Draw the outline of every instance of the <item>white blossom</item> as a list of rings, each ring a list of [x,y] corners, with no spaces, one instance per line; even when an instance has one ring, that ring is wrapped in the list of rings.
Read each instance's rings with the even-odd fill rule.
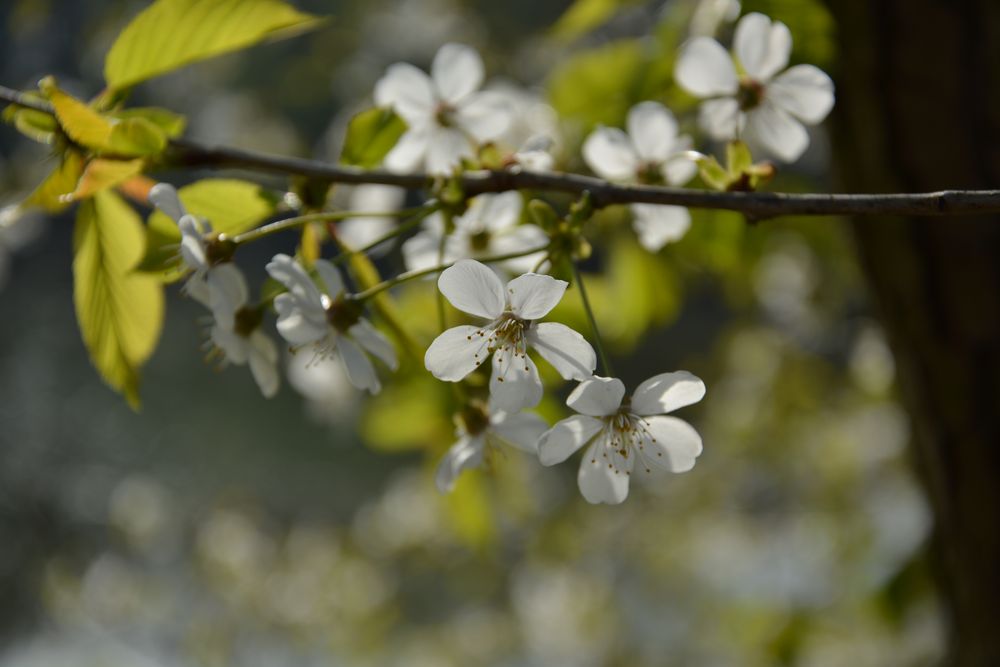
[[[482,466],[491,455],[493,450],[501,445],[507,445],[536,455],[538,440],[548,426],[542,418],[533,413],[509,413],[473,403],[457,418],[456,440],[442,459],[437,469],[435,479],[438,488],[443,494],[453,489],[459,475],[464,470]]]
[[[396,221],[390,216],[358,216],[345,219],[336,224],[336,228],[339,239],[348,247],[355,250],[366,247],[391,231],[396,225]],[[390,213],[398,210],[403,202],[405,195],[405,189],[399,187],[379,184],[363,184],[353,188],[350,195],[349,210],[367,213]],[[373,250],[378,251],[389,244],[380,244]]]
[[[313,281],[305,269],[288,255],[278,254],[266,266],[268,273],[287,288],[288,292],[280,294],[273,301],[278,314],[277,327],[281,335],[296,349],[308,346],[318,358],[335,356],[340,360],[349,379],[354,386],[374,394],[380,392],[381,386],[373,365],[366,352],[380,359],[393,371],[397,368],[396,353],[390,342],[360,314],[360,304],[344,300],[345,289],[337,269],[326,260],[316,260],[315,267],[322,290]]]
[[[675,72],[677,82],[692,94],[707,99],[700,108],[699,119],[701,125],[711,137],[721,140],[738,138],[788,163],[797,160],[808,147],[809,136],[805,126],[818,124],[827,116],[834,103],[834,87],[831,78],[815,66],[803,64],[787,68],[793,38],[786,25],[758,13],[749,13],[736,26],[732,56],[717,41],[709,37],[695,37],[682,46]]]
[[[172,219],[177,224],[181,234],[180,249],[180,256],[184,264],[191,273],[183,288],[184,292],[207,307],[211,307],[208,281],[211,267],[207,254],[206,236],[212,232],[210,223],[188,213],[181,201],[175,188],[167,183],[159,183],[151,188],[148,198],[158,209]]]
[[[519,224],[524,201],[517,191],[496,194],[483,194],[472,199],[466,213],[453,217],[454,231],[445,239],[442,252],[442,236],[444,232],[444,219],[440,213],[433,214],[424,221],[422,231],[403,243],[402,252],[408,270],[426,269],[442,263],[452,263],[461,259],[478,259],[492,256],[515,253],[543,247],[548,244],[548,236],[539,226],[532,224]],[[515,273],[529,272],[544,259],[544,252],[539,252],[502,262],[500,267]]]
[[[629,111],[626,124],[627,132],[617,128],[600,127],[588,136],[583,146],[583,155],[589,167],[596,173],[606,179],[630,183],[682,185],[693,177],[697,169],[695,163],[684,154],[691,145],[690,137],[678,134],[678,124],[672,113],[659,103],[648,101],[637,104]],[[690,227],[690,213],[684,207],[634,203],[630,205],[634,228],[643,247],[652,252],[657,252],[667,243],[680,239]]]
[[[741,12],[741,3],[737,0],[699,0],[690,20],[689,31],[692,36],[712,36],[716,34],[722,24],[734,22]]]
[[[542,436],[539,445],[540,460],[546,466],[562,462],[579,449],[588,446],[579,467],[578,482],[581,493],[588,502],[615,504],[623,502],[628,494],[630,478],[635,471],[649,473],[656,468],[677,473],[691,470],[702,450],[702,439],[692,426],[681,419],[663,414],[700,401],[705,393],[704,382],[688,372],[680,371],[653,376],[642,383],[628,400],[624,400],[626,387],[616,378],[594,377],[581,383],[568,397],[567,405],[578,413],[557,423]]]
[[[211,331],[211,340],[227,361],[237,365],[249,364],[252,374],[264,397],[275,396],[281,381],[277,368],[278,351],[273,340],[260,329],[262,314],[259,310],[248,308],[248,288],[242,272],[233,263],[224,263],[212,268],[210,275],[210,305],[214,321]]]
[[[437,379],[459,382],[492,356],[492,371],[489,385],[492,405],[497,409],[512,413],[537,405],[542,396],[542,386],[535,363],[528,355],[528,347],[533,348],[566,379],[581,380],[591,376],[596,365],[596,355],[589,343],[576,331],[560,323],[538,322],[561,300],[568,283],[543,275],[528,273],[513,279],[504,286],[494,272],[475,260],[461,260],[441,273],[438,283],[439,289],[452,305],[464,312],[490,321],[484,326],[463,325],[449,329],[433,340],[425,355],[425,366]]]
[[[479,54],[471,47],[450,43],[441,47],[433,61],[430,75],[407,63],[397,63],[389,67],[385,75],[376,83],[374,96],[377,106],[391,106],[408,125],[408,129],[385,158],[385,166],[400,171],[411,171],[423,165],[432,173],[449,173],[465,157],[474,157],[478,143],[499,137],[509,125],[509,106],[504,96],[495,92],[479,90],[484,78],[484,66]]]

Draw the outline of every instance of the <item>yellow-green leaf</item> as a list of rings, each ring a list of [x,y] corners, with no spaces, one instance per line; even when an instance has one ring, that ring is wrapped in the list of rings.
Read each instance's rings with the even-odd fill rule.
[[[636,4],[635,0],[576,0],[562,15],[551,29],[552,36],[568,41],[578,38],[605,23],[619,8],[632,4]]]
[[[341,162],[348,165],[371,168],[380,164],[386,155],[395,145],[407,128],[406,123],[390,109],[373,108],[356,114],[349,123],[341,156]]]
[[[150,120],[140,117],[132,117],[120,121],[114,124],[109,138],[109,146],[112,152],[122,155],[135,156],[150,156],[159,154],[167,146],[167,134]]]
[[[10,105],[3,111],[3,120],[14,125],[17,130],[25,136],[40,143],[51,144],[54,139],[54,133],[58,126],[54,118],[49,114],[16,105]]]
[[[90,160],[78,182],[75,190],[70,197],[75,200],[81,200],[92,196],[97,192],[111,188],[142,172],[144,164],[143,159],[123,160],[115,160],[99,158]]]
[[[28,206],[36,206],[54,214],[61,211],[72,202],[70,194],[74,192],[81,177],[84,167],[84,159],[74,151],[66,151],[59,166],[51,172],[41,184],[29,195],[24,204]]]
[[[108,148],[112,130],[112,122],[84,103],[58,88],[50,77],[40,84],[53,107],[60,125],[65,133],[76,143],[89,148],[100,150]]]
[[[572,118],[584,121],[585,129],[596,124],[617,125],[622,122],[630,106],[637,100],[633,99],[636,89],[644,74],[645,61],[642,42],[638,40],[619,40],[575,55],[555,69],[549,80],[548,88],[550,101],[562,117]]]
[[[162,288],[154,278],[134,273],[131,269],[142,253],[143,239],[141,220],[135,211],[113,192],[100,192],[79,207],[73,241],[74,302],[80,331],[93,363],[104,380],[123,395],[134,410],[139,408],[139,369],[155,348],[162,328],[164,305]]]
[[[316,27],[322,19],[302,12],[279,0],[156,0],[127,25],[110,49],[105,62],[105,79],[111,89],[122,89],[193,63],[254,45],[269,38],[286,36]]]
[[[239,234],[256,226],[275,212],[276,202],[257,184],[234,179],[205,179],[179,189],[178,193],[181,201],[189,213],[209,221],[214,231],[231,235]],[[175,222],[161,212],[156,211],[149,217],[146,236],[146,251],[136,268],[141,271],[161,273],[164,280],[175,280],[180,277],[178,249],[180,240],[180,233]]]
[[[133,118],[141,118],[155,125],[169,138],[175,138],[182,134],[186,126],[186,120],[184,116],[159,107],[136,107],[117,111],[111,114],[115,119],[126,121]]]

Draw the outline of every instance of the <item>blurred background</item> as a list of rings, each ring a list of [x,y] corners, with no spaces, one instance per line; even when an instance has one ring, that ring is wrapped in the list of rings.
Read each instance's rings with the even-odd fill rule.
[[[288,358],[288,378],[276,399],[263,400],[245,368],[217,369],[204,360],[204,311],[171,288],[165,334],[143,377],[143,412],[134,414],[91,369],[73,319],[70,215],[6,217],[0,227],[0,596],[0,665],[11,667],[107,666],[518,665],[929,665],[945,655],[945,625],[925,554],[932,514],[907,460],[911,425],[896,395],[896,367],[874,310],[846,220],[789,218],[750,225],[734,214],[698,212],[686,238],[651,257],[628,235],[609,231],[627,222],[625,210],[608,210],[593,225],[592,291],[620,374],[631,387],[655,372],[687,368],[710,387],[705,401],[681,413],[704,437],[705,452],[691,473],[647,480],[619,507],[589,506],[577,492],[575,462],[549,469],[514,451],[486,471],[467,475],[451,497],[436,493],[433,467],[452,440],[452,423],[440,406],[448,390],[411,368],[373,401],[361,396],[332,369],[303,369],[303,359]],[[336,18],[317,32],[204,63],[138,87],[131,103],[161,105],[188,115],[188,137],[207,142],[335,161],[349,115],[369,104],[372,87],[387,65],[402,59],[426,68],[441,43],[458,40],[482,51],[493,86],[518,84],[531,122],[556,128],[561,168],[584,171],[578,145],[596,123],[621,124],[630,105],[647,98],[666,101],[693,132],[695,103],[670,83],[674,52],[707,2],[606,3],[616,8],[592,26],[560,19],[571,2],[423,0],[299,1],[297,7]],[[46,73],[83,98],[99,92],[104,54],[120,28],[146,3],[116,0],[5,0],[0,6],[0,84],[28,90]],[[837,24],[823,3],[760,0],[742,5],[787,22],[796,41],[791,60],[838,72]],[[4,126],[0,131],[0,207],[23,198],[53,165],[45,149]],[[803,160],[779,171],[774,190],[832,191],[830,141],[819,127]],[[268,256],[295,249],[294,235],[240,253],[240,264],[259,282]],[[401,311],[416,323],[434,302],[430,284],[399,293]],[[558,418],[565,387],[540,409],[549,420]],[[582,323],[578,304],[563,304],[558,318]],[[378,260],[384,271],[399,271],[398,249]],[[181,185],[200,174],[172,173],[162,177]],[[257,178],[279,191],[288,183]]]

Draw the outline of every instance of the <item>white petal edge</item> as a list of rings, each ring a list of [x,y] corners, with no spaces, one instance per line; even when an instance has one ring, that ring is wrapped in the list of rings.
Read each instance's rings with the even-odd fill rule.
[[[435,483],[440,493],[448,493],[452,491],[458,478],[462,471],[481,465],[484,445],[482,439],[465,436],[452,445],[439,463],[435,476]]]
[[[565,293],[568,283],[543,274],[527,273],[508,282],[506,288],[506,296],[513,314],[524,320],[535,320],[545,316],[556,306]]]
[[[749,76],[761,82],[767,82],[776,73],[787,66],[792,44],[792,36],[786,25],[779,21],[773,21],[762,13],[753,12],[742,17],[736,27],[734,35],[734,52]]]
[[[389,66],[386,72],[376,83],[374,91],[374,99],[377,106],[390,106],[405,120],[410,124],[414,122],[425,122],[433,116],[436,101],[430,77],[423,71],[407,63],[397,63]]]
[[[767,95],[771,102],[807,124],[817,124],[826,118],[834,104],[834,85],[829,76],[817,67],[810,65],[797,65],[785,71],[773,79],[767,87]]]
[[[158,209],[172,219],[175,223],[179,223],[180,219],[186,214],[186,210],[179,198],[177,191],[172,185],[165,183],[158,183],[150,189],[148,196],[149,201]]]
[[[541,322],[530,329],[528,342],[546,361],[554,367],[564,379],[582,381],[592,376],[596,365],[596,353],[588,341],[579,333],[569,327],[559,323],[549,322]]]
[[[538,415],[530,412],[512,413],[498,411],[491,416],[491,423],[489,431],[504,444],[511,446],[522,451],[537,454],[539,440],[548,428],[548,424]]]
[[[642,382],[633,393],[631,404],[631,411],[642,416],[665,414],[700,401],[706,394],[705,384],[700,378],[686,371],[677,371],[656,375]]]
[[[277,349],[272,339],[258,329],[251,334],[249,341],[249,364],[252,375],[265,398],[272,398],[277,392],[280,385],[280,376],[277,369],[277,362],[278,356]]]
[[[681,239],[686,233],[690,227],[691,221],[690,214],[687,209],[683,207],[648,204],[632,204],[630,208],[634,216],[633,225],[642,246],[651,253],[655,253],[662,249],[666,244]]]
[[[582,150],[583,156],[590,169],[603,178],[611,180],[628,181],[635,179],[639,165],[639,159],[631,140],[623,130],[617,128],[599,127],[588,136],[583,145]]]
[[[654,438],[645,451],[645,459],[664,469],[675,473],[686,472],[694,467],[697,457],[701,454],[703,446],[701,437],[690,424],[679,418],[668,416],[653,416],[645,419],[650,435]]]
[[[504,287],[494,272],[483,264],[474,260],[461,260],[442,272],[438,280],[439,289],[452,305],[465,313],[492,320],[498,317],[504,312],[506,304],[504,293]]]
[[[536,366],[530,357],[516,356],[508,350],[503,352],[498,351],[493,354],[491,376],[489,385],[490,389],[491,405],[496,409],[511,413],[536,406],[542,400],[543,388]]]
[[[752,148],[757,147],[786,162],[794,162],[804,153],[809,144],[808,132],[800,122],[787,113],[770,102],[766,102],[748,114],[743,137]]]
[[[440,47],[432,63],[431,77],[439,98],[453,104],[480,88],[485,74],[483,62],[478,52],[471,47],[461,44],[449,43]]]
[[[571,392],[566,402],[567,406],[579,413],[594,417],[602,417],[609,416],[618,411],[625,394],[624,384],[619,379],[596,376],[582,382]]]
[[[581,461],[578,476],[578,487],[586,501],[593,504],[619,504],[627,498],[629,487],[629,476],[615,468],[610,468],[598,454],[597,450],[600,443],[595,443],[590,447]]]
[[[366,319],[362,318],[349,329],[349,335],[368,352],[379,359],[394,372],[398,367],[398,361],[394,347],[388,339]]]
[[[736,94],[738,88],[738,80],[735,66],[729,53],[716,40],[706,37],[696,37],[683,44],[675,68],[675,79],[679,85],[697,97],[705,97]]]
[[[635,150],[641,159],[648,162],[663,163],[675,149],[677,140],[678,126],[676,119],[668,109],[658,102],[646,101],[635,105],[628,113],[626,125]]]
[[[585,415],[575,415],[558,422],[541,436],[538,447],[539,461],[546,466],[550,466],[563,462],[597,435],[605,425],[602,421]]]
[[[338,339],[336,348],[348,378],[353,385],[359,389],[366,390],[373,394],[379,393],[381,386],[373,365],[358,345],[348,337],[343,336]]]
[[[473,326],[463,325],[446,330],[434,340],[425,352],[424,362],[427,370],[440,380],[455,382],[460,381],[486,360],[489,334],[480,335],[482,329]]]

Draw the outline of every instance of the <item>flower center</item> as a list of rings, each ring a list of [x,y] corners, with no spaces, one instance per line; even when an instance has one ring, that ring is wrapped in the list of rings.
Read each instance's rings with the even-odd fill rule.
[[[765,90],[765,86],[761,83],[749,77],[743,76],[740,81],[736,97],[740,110],[745,112],[753,109],[757,107],[763,102]]]
[[[471,400],[457,417],[459,419],[466,433],[471,436],[477,436],[483,433],[488,427],[490,423],[490,417],[485,403],[478,400]]]
[[[637,464],[647,473],[651,472],[651,462],[653,457],[662,457],[662,452],[652,446],[656,441],[648,427],[648,422],[640,416],[630,412],[627,400],[616,414],[605,418],[605,431],[590,462],[597,463],[599,458],[615,474],[622,474],[629,476]]]
[[[483,230],[474,233],[469,236],[469,242],[471,250],[475,253],[481,253],[485,251],[489,248],[491,239],[491,233],[487,230]]]
[[[326,316],[327,320],[334,329],[341,333],[346,333],[360,320],[362,313],[362,307],[360,303],[339,298],[335,300],[331,300],[325,294],[323,300],[326,311]]]
[[[636,170],[636,177],[639,183],[649,185],[665,185],[665,181],[660,164],[653,162],[642,162]]]
[[[454,117],[456,109],[451,105],[441,100],[436,106],[434,115],[437,122],[440,126],[447,128],[455,126]]]
[[[263,317],[262,309],[244,307],[237,311],[234,316],[234,332],[240,336],[246,338],[250,336],[261,324]]]
[[[530,371],[527,361],[527,345],[525,337],[526,331],[530,329],[532,322],[519,318],[508,310],[490,325],[467,337],[471,340],[477,336],[485,342],[486,350],[484,354],[481,348],[474,356],[476,362],[482,362],[491,355],[495,355],[496,362],[502,369],[497,381],[503,382],[507,371],[512,368],[514,363],[521,362],[525,371]]]

